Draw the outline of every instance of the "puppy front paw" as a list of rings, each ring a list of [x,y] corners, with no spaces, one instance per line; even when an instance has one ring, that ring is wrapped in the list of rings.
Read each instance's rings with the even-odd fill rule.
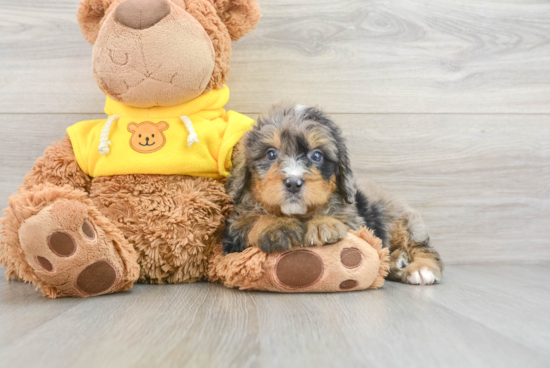
[[[347,235],[348,229],[341,221],[330,217],[326,217],[315,217],[307,223],[307,232],[305,236],[304,243],[305,246],[319,246],[336,243]]]
[[[305,233],[307,229],[304,223],[297,220],[291,219],[281,218],[263,230],[259,236],[258,243],[261,250],[266,253],[282,252],[283,251],[302,246]]]

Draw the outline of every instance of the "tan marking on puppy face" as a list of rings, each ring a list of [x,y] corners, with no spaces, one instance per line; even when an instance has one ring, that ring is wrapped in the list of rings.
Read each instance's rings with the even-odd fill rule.
[[[279,170],[279,166],[276,162],[269,170],[263,179],[260,178],[257,173],[254,173],[252,179],[253,184],[252,189],[255,198],[270,211],[275,211],[280,214],[280,206],[284,203],[285,197],[283,182],[285,178],[283,174]]]
[[[319,148],[323,148],[324,151],[328,151],[331,153],[337,150],[335,145],[327,136],[328,133],[317,130],[314,130],[307,133],[306,138],[308,144],[312,149]],[[333,155],[332,154],[330,158],[334,159],[338,158]]]
[[[263,181],[257,174],[253,174],[253,193],[256,199],[271,211],[275,211],[280,214],[280,207],[286,203],[286,195],[284,187],[285,174],[279,170],[279,164],[275,163],[269,170]],[[315,211],[316,208],[327,203],[328,200],[336,189],[336,184],[334,175],[328,180],[324,179],[319,170],[313,167],[310,172],[303,175],[304,187],[301,196],[301,203],[308,209],[308,213]]]
[[[329,180],[325,180],[318,169],[314,167],[311,168],[311,173],[304,174],[304,178],[305,186],[303,196],[303,200],[308,208],[313,209],[319,206],[326,204],[328,200],[332,195],[336,189],[336,182],[335,175],[331,176]]]
[[[280,149],[281,147],[281,140],[280,133],[279,131],[275,131],[274,130],[273,135],[271,138],[271,146],[277,149]]]
[[[169,126],[167,122],[162,121],[156,124],[148,121],[137,124],[133,122],[129,124],[127,128],[132,134],[130,141],[131,148],[137,152],[142,153],[150,153],[158,151],[165,145],[166,141],[163,131],[167,130]]]

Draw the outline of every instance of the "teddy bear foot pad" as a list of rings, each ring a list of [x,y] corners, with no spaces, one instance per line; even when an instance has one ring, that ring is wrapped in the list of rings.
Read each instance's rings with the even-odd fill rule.
[[[286,252],[280,255],[275,264],[273,271],[273,277],[282,287],[293,289],[309,288],[320,282],[325,270],[325,266],[320,255],[311,250],[298,250]],[[358,248],[343,248],[340,254],[341,267],[352,270],[361,266],[364,258],[363,254]],[[352,275],[348,278],[339,283],[338,288],[342,290],[352,289],[358,286],[359,282],[354,279],[361,275]],[[349,275],[342,274],[339,278],[345,278]]]
[[[48,287],[56,289],[56,296],[72,296],[81,297],[104,294],[116,291],[120,288],[121,280],[124,276],[124,266],[112,242],[108,237],[88,216],[87,206],[82,202],[65,199],[60,199],[43,209],[37,214],[31,217],[24,222],[19,231],[20,242],[28,263],[35,271],[38,276]]]

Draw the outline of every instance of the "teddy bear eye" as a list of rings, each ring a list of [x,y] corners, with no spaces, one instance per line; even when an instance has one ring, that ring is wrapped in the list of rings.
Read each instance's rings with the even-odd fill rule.
[[[139,138],[141,138],[141,134],[139,134]]]
[[[154,136],[156,135],[152,134],[152,138],[156,137]]]

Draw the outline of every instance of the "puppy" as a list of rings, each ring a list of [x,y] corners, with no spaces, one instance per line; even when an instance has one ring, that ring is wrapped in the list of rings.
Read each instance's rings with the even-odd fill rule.
[[[340,128],[319,109],[296,105],[279,105],[258,119],[257,125],[241,140],[235,151],[233,159],[234,165],[226,185],[228,192],[234,203],[234,212],[227,222],[224,241],[224,253],[240,252],[248,247],[257,246],[266,253],[278,252],[305,246],[319,246],[335,243],[346,236],[348,229],[358,230],[362,225],[370,228],[382,241],[384,246],[390,248],[390,268],[389,279],[412,284],[430,284],[440,282],[443,265],[437,252],[431,247],[420,215],[398,199],[383,192],[371,182],[356,183],[350,165],[349,155]]]

